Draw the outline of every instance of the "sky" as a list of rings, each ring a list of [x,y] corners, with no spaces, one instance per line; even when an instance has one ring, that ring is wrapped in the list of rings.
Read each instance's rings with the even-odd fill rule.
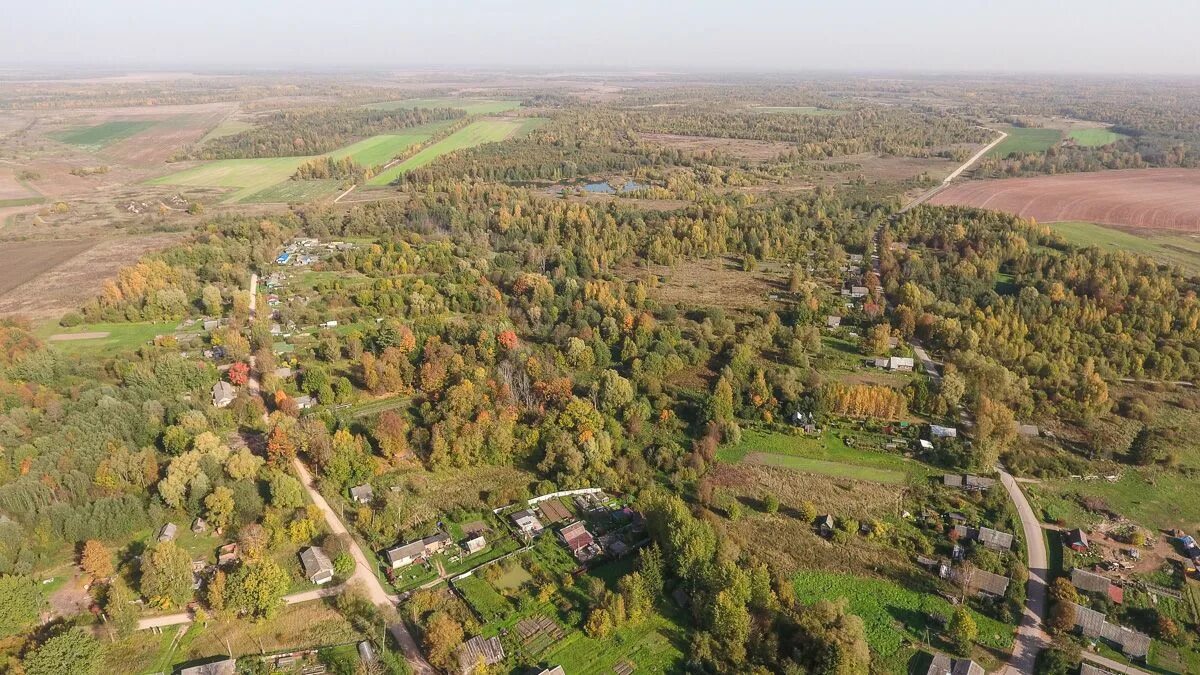
[[[378,70],[449,67],[511,67],[584,70],[763,71],[885,70],[937,72],[1162,74],[1200,76],[1200,0],[634,0],[474,0],[357,0],[348,3],[325,0],[5,0],[0,25],[0,66],[7,68],[52,65],[162,69],[356,68]]]

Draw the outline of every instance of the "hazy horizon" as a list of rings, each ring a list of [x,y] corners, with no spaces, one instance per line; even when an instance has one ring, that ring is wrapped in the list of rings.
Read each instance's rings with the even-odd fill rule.
[[[134,0],[77,4],[51,1],[12,6],[0,31],[0,64],[9,69],[41,66],[144,69],[362,69],[483,68],[704,72],[868,71],[1021,74],[1200,75],[1200,53],[1191,42],[1200,23],[1200,5],[1172,0],[1150,0],[1136,4],[1111,0],[1043,2],[1020,0],[985,5],[917,0],[907,3],[867,0],[843,3],[797,2],[688,3],[672,0],[649,6],[627,0],[586,4],[530,0],[515,8],[496,2],[366,2],[346,9],[308,0],[241,3],[221,0],[181,8],[171,4]]]

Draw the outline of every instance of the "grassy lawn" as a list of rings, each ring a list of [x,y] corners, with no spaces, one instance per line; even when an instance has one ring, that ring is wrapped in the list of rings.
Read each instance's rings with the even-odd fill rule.
[[[512,604],[485,580],[475,575],[454,582],[454,587],[461,593],[464,598],[486,622],[504,618],[513,609]]]
[[[1070,243],[1081,247],[1094,246],[1108,251],[1120,250],[1145,255],[1163,263],[1177,265],[1185,271],[1194,274],[1200,274],[1200,240],[1183,236],[1144,236],[1130,233],[1117,229],[1087,222],[1070,221],[1049,224],[1053,229],[1060,234]]]
[[[1060,141],[1063,133],[1057,129],[1011,127],[1003,129],[1009,134],[1007,138],[987,153],[988,157],[998,157],[1002,158],[1014,153],[1037,153],[1045,151]]]
[[[1195,499],[1195,481],[1171,471],[1143,470],[1127,469],[1121,479],[1114,483],[1103,480],[1068,480],[1043,483],[1036,487],[1041,507],[1056,514],[1063,513],[1070,524],[1081,524],[1103,520],[1101,516],[1086,513],[1078,504],[1078,499],[1084,496],[1100,498],[1115,512],[1147,527],[1165,529],[1177,527],[1191,532],[1200,527],[1200,501]]]
[[[393,110],[407,108],[448,108],[464,110],[468,115],[485,114],[495,114],[518,108],[522,103],[517,100],[502,100],[446,98],[427,98],[425,99],[408,99],[370,104],[366,107],[384,110]]]
[[[798,599],[810,603],[816,600],[846,598],[851,612],[863,619],[868,643],[877,658],[876,665],[886,672],[905,672],[913,651],[905,642],[934,641],[940,628],[928,617],[932,614],[950,617],[954,607],[946,600],[934,594],[918,592],[890,581],[829,572],[804,571],[798,574],[794,582]],[[982,647],[1006,651],[1012,648],[1012,627],[970,610],[979,628],[978,644]]]
[[[754,106],[753,110],[757,112],[768,113],[779,113],[805,115],[820,116],[837,116],[846,114],[850,111],[837,110],[812,106]]]
[[[311,602],[283,607],[272,621],[258,622],[242,619],[210,621],[207,627],[192,629],[196,634],[182,650],[186,657],[180,661],[227,655],[226,644],[238,656],[296,648],[307,648],[351,642],[363,638],[345,618],[326,602]]]
[[[591,639],[579,630],[572,631],[541,656],[542,661],[562,666],[567,673],[583,675],[612,673],[615,665],[623,660],[635,664],[637,673],[657,673],[676,672],[684,659],[687,642],[686,631],[682,625],[656,613],[638,625],[623,627],[604,640]]]
[[[40,339],[46,340],[58,351],[74,354],[107,354],[131,350],[148,343],[158,335],[174,333],[177,322],[162,322],[108,323],[85,324],[69,328],[63,328],[54,323],[48,323],[38,328],[36,333]],[[92,334],[97,334],[86,338],[65,340],[59,339],[49,339],[53,336]]]
[[[1098,147],[1110,144],[1122,139],[1127,138],[1127,136],[1102,128],[1091,128],[1087,129],[1078,129],[1070,131],[1068,135],[1078,145],[1085,147]]]
[[[101,149],[119,140],[130,137],[154,125],[155,121],[135,120],[108,122],[93,126],[68,130],[51,134],[52,137],[59,141],[91,150]]]
[[[826,429],[819,436],[791,435],[750,429],[744,432],[740,444],[718,450],[718,458],[731,463],[745,462],[784,467],[817,474],[892,484],[902,484],[910,472],[928,473],[923,466],[900,455],[849,447],[833,429]]]
[[[486,143],[502,141],[522,130],[529,120],[517,118],[482,119],[427,147],[403,162],[399,163],[368,181],[368,185],[387,185],[406,172],[425,166],[442,156],[458,150],[472,147]]]

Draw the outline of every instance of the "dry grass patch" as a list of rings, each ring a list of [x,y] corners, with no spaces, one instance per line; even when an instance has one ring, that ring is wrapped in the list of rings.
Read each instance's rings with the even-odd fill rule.
[[[347,620],[332,607],[322,601],[284,607],[273,620],[259,623],[237,619],[212,622],[197,635],[187,649],[186,659],[190,661],[215,656],[226,656],[230,651],[237,656],[276,651],[284,649],[313,647],[350,642],[361,637]]]
[[[776,273],[763,269],[750,272],[742,271],[737,262],[729,258],[717,258],[686,261],[674,266],[652,265],[648,268],[628,268],[620,272],[627,279],[659,279],[658,283],[652,285],[651,295],[661,303],[692,307],[720,307],[732,310],[748,310],[760,307],[767,301],[770,294],[783,291],[786,281],[782,272]]]
[[[718,152],[739,158],[755,161],[771,160],[794,149],[795,146],[789,143],[730,138],[679,135],[659,133],[639,133],[638,136],[641,141],[649,145],[664,147],[689,153],[706,152]]]

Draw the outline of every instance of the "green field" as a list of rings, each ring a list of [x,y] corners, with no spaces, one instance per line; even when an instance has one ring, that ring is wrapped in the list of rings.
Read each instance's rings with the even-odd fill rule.
[[[909,473],[922,470],[922,466],[899,455],[849,447],[838,435],[828,430],[817,436],[790,435],[764,432],[752,429],[744,432],[740,443],[735,446],[723,448],[718,452],[718,458],[731,463],[746,462],[777,466],[823,475],[892,484],[902,484]]]
[[[366,139],[332,152],[330,156],[339,159],[349,156],[358,164],[368,168],[383,165],[402,152],[419,143],[426,141],[439,130],[449,125],[451,121],[441,121],[404,130],[403,133],[379,135]]]
[[[987,153],[988,157],[1006,157],[1013,153],[1037,153],[1045,151],[1060,141],[1063,133],[1057,129],[1033,128],[1023,128],[1013,127],[1004,129],[1008,134],[1007,138]]]
[[[886,580],[820,571],[806,571],[798,574],[794,582],[797,599],[807,603],[822,599],[847,598],[851,612],[863,619],[870,648],[882,663],[878,663],[884,672],[905,672],[907,663],[915,652],[907,643],[935,639],[940,628],[928,617],[932,614],[950,617],[954,607],[946,600],[932,593],[922,593]],[[979,628],[978,644],[986,648],[1007,652],[1012,646],[1012,627],[970,610]]]
[[[753,110],[757,112],[768,113],[779,113],[805,115],[820,116],[834,116],[847,114],[848,111],[825,108],[821,108],[813,106],[754,106]]]
[[[517,100],[501,100],[457,98],[428,98],[424,99],[408,99],[370,104],[366,107],[384,110],[393,110],[407,108],[446,108],[461,109],[470,115],[483,114],[495,114],[515,109],[521,106],[521,102]]]
[[[108,122],[93,126],[68,130],[51,134],[53,138],[62,142],[93,150],[98,150],[117,141],[134,135],[154,125],[154,121],[136,120]]]
[[[30,197],[10,199],[0,199],[0,208],[25,206],[41,204],[45,201],[45,197]]]
[[[511,603],[501,595],[485,580],[474,575],[454,582],[454,587],[485,621],[491,621],[505,618],[513,608]]]
[[[237,188],[223,202],[230,203],[242,201],[266,189],[290,178],[299,166],[312,158],[306,157],[270,158],[215,160],[198,166],[151,180],[149,184],[162,185],[176,185],[194,187],[212,187]]]
[[[305,202],[333,196],[342,191],[343,181],[330,179],[324,180],[292,180],[288,179],[249,195],[239,200],[243,203],[264,203]]]
[[[113,353],[119,351],[130,351],[150,342],[158,335],[173,334],[177,325],[175,321],[161,322],[108,323],[87,324],[65,329],[53,323],[42,325],[35,332],[40,339],[45,340],[58,351],[69,353]],[[54,335],[82,334],[80,333],[107,333],[107,336],[73,340],[47,340]]]
[[[532,119],[512,118],[480,120],[427,147],[403,162],[399,163],[368,181],[368,185],[387,185],[406,172],[425,166],[439,157],[458,150],[507,139],[533,123]]]
[[[1105,480],[1061,480],[1038,485],[1032,490],[1039,507],[1073,525],[1102,522],[1105,517],[1086,512],[1079,503],[1083,497],[1099,498],[1111,510],[1146,527],[1157,529],[1182,528],[1190,532],[1200,526],[1200,501],[1194,499],[1195,481],[1177,473],[1152,469],[1127,470],[1118,481],[1111,483]]]
[[[1069,132],[1069,137],[1074,140],[1077,145],[1085,147],[1098,147],[1110,144],[1128,137],[1103,128],[1091,128],[1089,129],[1077,129]]]
[[[1050,226],[1072,244],[1083,247],[1094,246],[1107,250],[1119,250],[1142,254],[1164,263],[1177,265],[1182,269],[1193,274],[1200,274],[1200,239],[1174,235],[1152,236],[1137,235],[1101,225],[1084,222],[1071,221],[1067,222],[1050,223]]]
[[[627,625],[615,630],[609,638],[602,640],[587,637],[582,631],[574,630],[539,657],[541,661],[562,666],[567,673],[583,675],[596,674],[611,674],[616,664],[626,661],[634,663],[636,673],[676,673],[685,659],[684,649],[687,645],[687,637],[683,626],[653,612],[647,619],[637,625]]]

